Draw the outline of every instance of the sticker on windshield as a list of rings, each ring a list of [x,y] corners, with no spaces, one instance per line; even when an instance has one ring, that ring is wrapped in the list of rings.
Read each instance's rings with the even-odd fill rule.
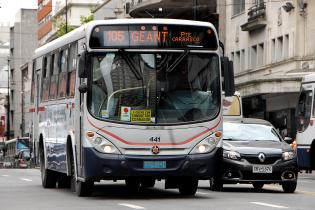
[[[121,118],[120,116],[121,121],[130,121],[130,115],[131,107],[122,106],[121,109]]]
[[[101,110],[101,114],[102,118],[109,118],[109,115],[108,110]]]
[[[131,122],[151,122],[151,110],[131,110]]]

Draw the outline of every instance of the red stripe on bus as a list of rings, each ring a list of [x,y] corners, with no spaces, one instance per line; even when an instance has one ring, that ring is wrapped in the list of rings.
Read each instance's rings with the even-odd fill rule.
[[[34,108],[29,108],[29,112],[31,113],[35,112],[36,109]]]
[[[38,112],[44,112],[45,111],[45,107],[38,107]]]
[[[192,137],[184,141],[176,143],[135,143],[129,142],[110,132],[98,127],[91,122],[89,118],[87,118],[89,123],[95,128],[104,133],[110,136],[123,143],[128,145],[145,146],[155,146],[153,145],[168,146],[181,145],[189,143],[199,137],[209,132],[213,132],[212,130],[218,127],[222,119],[222,117],[220,120],[215,126],[209,129],[207,129],[200,133],[195,135]]]

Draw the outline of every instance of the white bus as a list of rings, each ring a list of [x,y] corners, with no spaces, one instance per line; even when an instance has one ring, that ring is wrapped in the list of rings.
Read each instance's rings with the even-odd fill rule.
[[[314,99],[315,89],[315,74],[305,75],[301,84],[301,89],[296,110],[297,134],[296,137],[298,158],[298,162],[300,169],[315,169],[315,103]]]
[[[212,24],[194,21],[161,19],[122,19],[112,20],[93,21],[36,50],[33,62],[33,76],[31,100],[33,104],[29,109],[33,114],[32,135],[37,144],[34,149],[39,153],[43,188],[49,188],[70,186],[80,196],[89,196],[92,192],[94,183],[103,180],[125,180],[127,187],[132,190],[137,190],[141,187],[153,187],[156,180],[166,180],[165,188],[178,188],[181,195],[195,195],[199,179],[208,179],[214,175],[222,157],[222,111],[221,64],[224,69],[224,84],[226,93],[233,94],[234,80],[228,59],[219,55],[219,43],[217,33]]]

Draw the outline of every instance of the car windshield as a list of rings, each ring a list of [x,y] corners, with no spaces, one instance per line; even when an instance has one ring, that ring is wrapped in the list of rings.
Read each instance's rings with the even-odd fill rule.
[[[250,124],[234,122],[224,122],[223,125],[223,139],[226,140],[232,140],[240,141],[238,140],[249,141],[281,141],[280,137],[277,134],[277,133],[273,127],[259,124]]]
[[[103,120],[122,121],[130,123],[162,124],[169,123],[179,123],[205,120],[209,120],[216,116],[219,111],[221,99],[220,88],[219,59],[216,54],[202,53],[191,53],[187,51],[175,53],[131,53],[122,50],[118,52],[92,55],[92,68],[89,85],[88,108],[91,114],[98,118]]]
[[[17,149],[28,149],[29,147],[29,139],[18,139],[17,142]]]

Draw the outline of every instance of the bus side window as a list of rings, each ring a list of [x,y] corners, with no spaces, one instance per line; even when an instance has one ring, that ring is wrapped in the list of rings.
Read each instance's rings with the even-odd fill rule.
[[[47,101],[49,96],[49,86],[50,81],[49,79],[49,75],[51,64],[50,65],[51,59],[51,57],[49,56],[45,56],[43,59],[43,65],[42,82],[41,100],[42,101]]]
[[[68,97],[74,97],[75,91],[76,72],[77,64],[77,43],[72,43],[70,47],[69,54],[69,67],[68,69],[67,94]]]
[[[35,79],[34,81],[35,75],[34,77],[35,73],[36,65],[36,60],[34,60],[32,66],[32,76],[31,87],[31,91],[30,104],[33,105],[35,100],[34,101],[35,97],[34,98],[35,91]]]
[[[66,94],[66,90],[67,76],[68,56],[68,49],[64,49],[66,50],[62,50],[59,55],[60,61],[60,70],[58,82],[58,99],[63,98],[65,98]]]
[[[52,55],[52,63],[51,61],[52,67],[50,73],[50,86],[49,95],[49,99],[52,100],[56,99],[57,95],[57,91],[58,79],[59,67],[58,54],[57,52]]]

